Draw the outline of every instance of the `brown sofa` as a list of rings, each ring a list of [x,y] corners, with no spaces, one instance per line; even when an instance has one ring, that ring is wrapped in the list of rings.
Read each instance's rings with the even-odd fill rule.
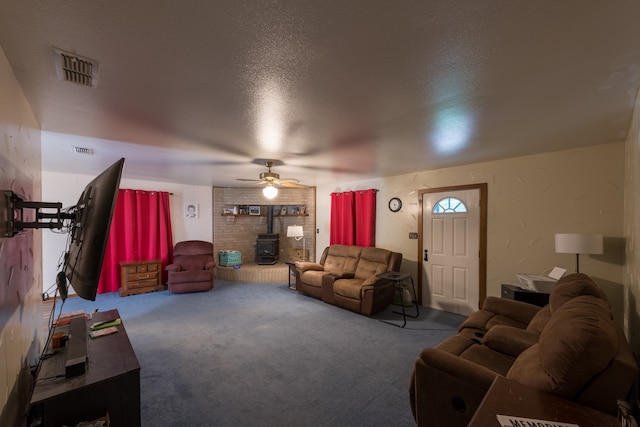
[[[378,278],[377,275],[389,271],[399,271],[402,259],[402,254],[380,248],[343,245],[332,245],[324,249],[319,263],[296,261],[296,289],[305,294],[321,299],[325,302],[362,314],[370,316],[384,309],[393,301],[395,288],[391,281]]]
[[[549,305],[541,308],[517,301],[488,297],[481,310],[470,316],[460,327],[457,334],[447,339],[435,348],[424,348],[415,364],[409,391],[411,407],[418,426],[466,426],[495,377],[501,375],[536,389],[615,415],[617,410],[616,400],[625,398],[638,374],[638,368],[625,336],[614,322],[606,296],[589,277],[583,274],[572,274],[561,279],[551,292]]]

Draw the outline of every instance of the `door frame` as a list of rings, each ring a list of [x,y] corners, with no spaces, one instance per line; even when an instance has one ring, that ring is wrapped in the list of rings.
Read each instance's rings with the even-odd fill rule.
[[[478,304],[481,306],[486,296],[487,274],[487,207],[488,183],[481,183],[479,184],[473,184],[432,188],[428,189],[418,190],[418,237],[417,270],[416,274],[418,283],[418,293],[417,298],[418,304],[422,305],[423,297],[423,292],[422,275],[424,246],[423,237],[423,198],[424,194],[433,193],[445,193],[455,191],[478,189],[480,194],[479,205],[480,214],[479,231],[479,262],[478,267],[479,283]]]

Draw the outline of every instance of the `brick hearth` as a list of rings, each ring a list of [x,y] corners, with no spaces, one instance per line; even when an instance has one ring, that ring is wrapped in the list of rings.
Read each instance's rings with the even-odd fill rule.
[[[274,283],[287,282],[289,269],[287,264],[283,262],[279,262],[273,265],[260,265],[253,263],[242,264],[239,268],[220,266],[215,266],[215,279],[238,282],[253,283]]]

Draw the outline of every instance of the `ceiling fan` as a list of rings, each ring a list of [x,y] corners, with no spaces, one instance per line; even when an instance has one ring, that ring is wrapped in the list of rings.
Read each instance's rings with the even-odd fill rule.
[[[281,165],[282,162],[275,160],[264,160],[258,161],[257,159],[254,163],[264,163],[268,170],[259,174],[259,179],[247,179],[237,178],[237,180],[253,182],[260,185],[264,185],[263,194],[270,199],[274,198],[278,192],[276,187],[305,188],[308,188],[308,186],[301,184],[299,180],[292,178],[280,178],[280,175],[270,170],[276,164]]]

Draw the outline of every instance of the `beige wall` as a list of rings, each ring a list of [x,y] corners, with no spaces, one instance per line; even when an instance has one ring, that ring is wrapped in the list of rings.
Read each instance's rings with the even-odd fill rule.
[[[42,252],[39,230],[26,232],[11,238],[0,237],[0,404],[3,408],[0,417],[0,426],[23,426],[30,382],[29,366],[36,364],[45,338],[46,330],[42,324],[41,283],[40,265]],[[40,201],[40,133],[39,126],[18,84],[2,50],[0,48],[0,190],[11,190],[21,195],[25,200]]]
[[[166,191],[172,193],[171,200],[172,229],[174,242],[185,240],[201,240],[212,241],[212,200],[211,187],[175,184],[171,183],[128,179],[122,178],[119,188],[126,188],[142,190]],[[70,206],[76,203],[86,184],[90,182],[96,176],[70,174],[47,171],[42,171],[42,194],[43,200],[54,202],[60,202],[65,206]],[[58,265],[60,257],[66,249],[67,235],[58,233],[45,232],[42,236],[42,241],[44,252],[42,269],[43,279],[43,291],[47,291],[55,282],[55,276],[59,269]],[[184,203],[198,204],[198,218],[193,219],[185,218],[184,213]]]
[[[595,277],[606,289],[617,309],[622,310],[622,264],[624,157],[625,146],[622,142],[597,146],[429,171],[392,177],[352,182],[344,182],[317,188],[317,221],[320,233],[317,237],[317,254],[329,243],[330,193],[336,191],[377,188],[377,228],[376,245],[404,253],[403,270],[415,275],[418,267],[418,241],[408,239],[408,233],[418,231],[418,190],[431,188],[487,182],[488,186],[488,236],[487,295],[499,295],[501,283],[514,283],[516,273],[540,273],[557,264],[575,272],[575,255],[554,253],[554,233],[559,232],[577,232],[602,233],[605,237],[605,254],[601,256],[580,256],[580,270]],[[396,214],[387,209],[388,200],[395,195],[403,200],[402,210]]]
[[[624,270],[624,283],[628,291],[626,296],[625,317],[627,324],[627,335],[636,355],[640,353],[640,250],[638,246],[640,242],[640,115],[640,95],[636,101],[633,120],[626,145],[625,157],[626,161],[625,170],[625,206],[624,235],[626,243],[626,260]]]

